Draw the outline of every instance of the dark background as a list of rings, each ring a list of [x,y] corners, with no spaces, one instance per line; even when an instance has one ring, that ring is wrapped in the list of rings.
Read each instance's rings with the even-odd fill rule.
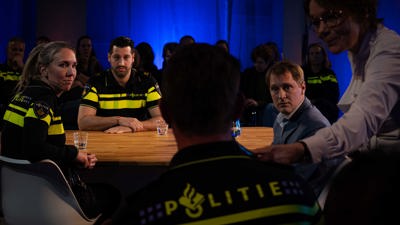
[[[219,39],[224,39],[229,42],[232,54],[241,60],[243,69],[251,65],[250,55],[252,50],[256,45],[269,41],[273,41],[277,43],[283,56],[292,61],[298,63],[302,63],[302,51],[303,43],[318,41],[313,33],[309,33],[304,21],[303,0],[133,0],[0,0],[0,62],[4,62],[6,44],[9,38],[16,36],[22,36],[27,42],[26,56],[33,47],[37,36],[44,35],[48,36],[53,40],[60,40],[69,41],[74,45],[79,36],[87,34],[93,38],[93,44],[98,57],[105,68],[108,68],[107,55],[108,43],[115,37],[121,35],[130,36],[137,44],[143,41],[150,43],[153,47],[156,57],[155,64],[160,67],[162,62],[161,54],[163,45],[170,41],[178,41],[180,37],[186,34],[190,34],[199,42],[215,43]],[[379,16],[385,18],[385,24],[400,33],[400,0],[380,0],[379,9]],[[351,75],[350,67],[347,61],[347,52],[337,55],[330,55],[334,70],[337,74],[341,93],[346,89]]]

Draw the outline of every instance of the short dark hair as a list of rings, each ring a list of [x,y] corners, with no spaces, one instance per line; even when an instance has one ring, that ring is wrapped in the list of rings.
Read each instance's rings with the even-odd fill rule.
[[[203,43],[195,44],[183,46],[177,50],[170,60],[163,75],[162,98],[162,111],[167,120],[171,119],[175,127],[189,135],[206,135],[223,133],[230,129],[231,123],[236,115],[237,110],[236,105],[239,95],[240,71],[240,65],[238,60],[228,53],[219,47]]]
[[[114,46],[121,48],[126,47],[131,47],[131,52],[133,55],[134,51],[134,42],[131,38],[124,36],[119,36],[111,41],[110,46],[108,52],[110,54],[112,54],[113,49],[113,45]]]
[[[45,43],[47,43],[51,41],[51,39],[47,36],[41,35],[43,36],[39,36],[36,38],[36,42]]]
[[[185,35],[181,37],[179,41],[179,44],[182,45],[190,44],[195,43],[195,40],[193,36],[189,35]]]
[[[256,61],[258,57],[263,59],[267,64],[271,64],[276,62],[277,60],[277,54],[274,48],[275,47],[271,47],[269,44],[261,44],[252,49],[251,58],[254,63]]]
[[[228,42],[226,40],[220,39],[221,40],[217,40],[215,44],[217,46],[222,48],[228,52],[230,52],[230,50]]]
[[[162,52],[162,57],[165,58],[166,56],[166,52],[167,50],[171,52],[172,53],[174,53],[176,49],[179,45],[177,42],[169,42],[165,44],[164,44]]]

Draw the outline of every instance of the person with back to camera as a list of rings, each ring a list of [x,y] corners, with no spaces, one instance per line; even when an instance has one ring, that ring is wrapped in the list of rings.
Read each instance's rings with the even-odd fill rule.
[[[274,106],[279,112],[273,126],[274,136],[272,144],[285,144],[292,143],[312,135],[317,131],[322,128],[330,126],[330,124],[326,117],[317,109],[305,95],[306,87],[303,71],[299,65],[286,61],[281,61],[273,65],[268,71],[266,77],[266,82],[272,97]],[[328,163],[324,164],[317,163],[309,164],[298,163],[293,164],[295,171],[307,181],[313,189],[317,197],[330,176],[329,165]]]
[[[377,0],[305,0],[306,11],[309,16],[314,30],[322,40],[326,42],[330,51],[334,53],[339,53],[347,50],[353,73],[350,84],[339,102],[339,107],[345,114],[331,126],[320,130],[314,135],[292,144],[282,145],[274,145],[254,150],[263,160],[272,160],[282,163],[292,163],[306,161],[317,163],[323,160],[345,155],[355,151],[373,150],[378,149],[382,151],[399,151],[400,143],[400,37],[397,33],[385,27],[376,16]]]
[[[307,86],[306,95],[311,101],[322,113],[326,117],[327,117],[330,123],[334,123],[338,119],[339,115],[339,109],[337,105],[340,93],[339,92],[339,87],[335,72],[331,68],[331,64],[329,60],[328,56],[323,46],[319,43],[313,43],[308,46],[306,61],[303,66],[304,73]]]
[[[254,155],[238,143],[231,135],[231,123],[240,117],[244,99],[239,92],[240,68],[238,60],[219,47],[208,44],[197,43],[180,48],[171,58],[164,74],[163,97],[160,103],[162,114],[166,121],[172,125],[177,144],[178,151],[171,160],[168,171],[151,183],[128,197],[126,203],[113,219],[113,224],[125,225],[132,224],[242,224],[317,224],[321,218],[320,209],[312,191],[301,177],[297,176],[289,166],[260,162]]]
[[[85,87],[81,101],[78,114],[78,125],[80,130],[101,130],[107,133],[116,133],[137,132],[147,130],[156,130],[156,120],[162,119],[158,104],[158,102],[161,97],[158,85],[153,76],[147,76],[140,71],[132,68],[134,60],[134,42],[128,37],[121,36],[112,40],[109,49],[108,58],[111,68],[103,72],[98,76],[94,76],[90,78]]]
[[[102,213],[101,217],[95,222],[100,225],[105,219],[110,217],[119,205],[120,195],[119,191],[113,187],[106,184],[87,184],[88,189],[83,192],[75,186],[72,180],[79,175],[76,171],[80,168],[91,169],[96,165],[97,159],[95,155],[78,150],[74,145],[65,145],[66,137],[61,116],[59,111],[57,98],[65,91],[70,89],[76,76],[76,68],[77,62],[73,48],[65,42],[52,42],[36,46],[29,55],[17,87],[17,93],[8,106],[4,116],[4,125],[1,142],[2,149],[1,154],[10,158],[23,159],[35,162],[45,159],[51,159],[60,167],[69,182],[74,193],[82,209],[88,217],[93,218]]]

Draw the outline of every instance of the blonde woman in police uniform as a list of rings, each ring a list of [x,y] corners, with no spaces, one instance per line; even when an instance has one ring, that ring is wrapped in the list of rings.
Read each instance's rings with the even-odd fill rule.
[[[34,162],[46,159],[50,159],[57,163],[66,175],[69,177],[71,169],[77,167],[90,169],[95,166],[97,159],[95,155],[80,151],[74,146],[65,144],[66,138],[62,120],[58,110],[57,99],[65,91],[69,90],[76,76],[76,67],[77,63],[74,49],[64,42],[51,42],[49,43],[40,45],[34,48],[30,54],[25,65],[20,81],[17,86],[17,93],[7,108],[4,117],[4,126],[2,134],[2,155],[13,158],[24,159]],[[102,212],[102,217],[98,220],[97,224],[101,224],[104,219],[113,213],[119,203],[120,195],[118,191],[112,187],[101,184],[102,185],[88,185],[95,195],[95,201],[91,202],[83,201],[82,192],[76,193],[73,185],[72,187],[83,210],[90,217],[95,217]],[[108,195],[98,195],[101,192]]]

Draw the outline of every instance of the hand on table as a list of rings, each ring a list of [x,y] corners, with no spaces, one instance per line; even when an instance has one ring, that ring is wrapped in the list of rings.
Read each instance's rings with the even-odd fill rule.
[[[104,131],[106,133],[112,134],[129,133],[134,132],[130,127],[124,126],[115,126],[113,127],[112,127]]]
[[[127,117],[120,117],[118,120],[118,124],[122,126],[128,127],[132,130],[129,132],[135,132],[144,130],[144,127],[142,122],[135,118]]]
[[[96,164],[98,160],[96,156],[94,155],[96,154],[89,153],[88,152],[87,157],[89,164],[88,168],[90,169],[94,168],[94,167]]]
[[[78,151],[78,156],[77,154],[76,160],[83,168],[87,168],[90,169],[94,168],[95,165],[98,160],[95,154],[88,153],[84,151]]]

